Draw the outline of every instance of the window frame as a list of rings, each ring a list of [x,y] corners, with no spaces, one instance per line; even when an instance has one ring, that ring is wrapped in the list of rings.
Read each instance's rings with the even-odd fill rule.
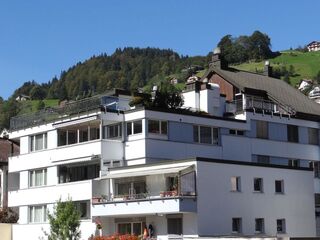
[[[253,179],[253,192],[258,193],[263,193],[263,178],[257,177]],[[260,189],[256,189],[256,181],[260,182],[259,183],[259,185],[258,185]]]
[[[127,137],[130,136],[141,134],[143,133],[143,124],[142,119],[138,120],[137,120],[126,122],[126,135]],[[140,132],[136,132],[135,129],[135,124],[137,123],[140,122],[141,124],[141,130]],[[130,127],[130,134],[128,130],[129,128],[128,126],[130,126]]]
[[[148,119],[148,134],[166,135],[168,135],[168,121],[166,120],[150,119]],[[157,123],[159,130],[158,132],[151,132],[150,129],[150,123],[151,121],[156,122],[157,122]],[[165,122],[165,126],[163,130],[163,125]]]
[[[233,234],[237,234],[242,233],[242,218],[236,217],[238,218],[232,218],[232,232]],[[234,228],[236,227],[237,229]]]
[[[30,142],[29,148],[29,152],[34,152],[41,151],[47,149],[47,144],[48,146],[47,140],[48,142],[47,133],[48,132],[43,132],[45,133],[41,133],[29,136]],[[38,136],[42,136],[42,147],[39,149],[37,149],[37,140],[36,140]]]
[[[47,218],[47,205],[31,205],[33,206],[28,206],[28,223],[37,224],[42,223],[46,223],[48,219]],[[35,221],[36,216],[35,215],[35,209],[41,207],[41,212],[40,221]]]
[[[41,169],[35,169],[28,171],[28,181],[29,179],[28,186],[29,188],[33,188],[38,187],[47,186],[47,168],[43,168]],[[41,185],[36,185],[36,172],[38,172],[41,171],[42,178],[42,182]]]
[[[284,218],[282,219],[276,219],[276,227],[277,233],[283,234],[286,233],[286,222]],[[281,230],[279,230],[279,222],[281,226]]]
[[[284,190],[285,192],[284,187],[284,180],[282,179],[280,180],[275,180],[275,194],[284,194]],[[277,183],[279,183],[280,181],[281,186],[280,184],[281,190],[282,191],[277,191]]]
[[[232,176],[230,179],[231,186],[231,190],[229,191],[234,192],[241,192],[241,177],[239,176]],[[234,184],[235,182],[235,186]],[[236,181],[233,181],[234,180]]]
[[[219,129],[218,127],[214,127],[205,125],[193,125],[193,141],[194,143],[212,145],[219,145]],[[201,128],[210,128],[210,143],[204,142],[201,137],[202,136],[201,132]]]
[[[261,234],[265,233],[265,229],[264,218],[255,218],[255,233],[257,234]],[[256,228],[258,227],[256,226],[259,226],[259,222],[260,220],[261,228],[260,230]]]
[[[269,129],[268,122],[266,121],[257,120],[256,123],[256,137],[260,139],[269,139]]]

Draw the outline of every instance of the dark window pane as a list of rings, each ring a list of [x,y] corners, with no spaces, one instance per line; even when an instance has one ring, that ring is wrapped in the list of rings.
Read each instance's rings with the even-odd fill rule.
[[[134,121],[133,124],[134,125],[133,128],[133,132],[134,134],[141,133],[142,133],[142,121],[140,120],[138,121]]]
[[[68,130],[68,144],[73,144],[77,143],[77,131],[73,130]]]
[[[287,137],[289,142],[299,142],[298,127],[299,126],[291,125],[287,125]]]
[[[149,133],[160,134],[160,124],[158,120],[148,120],[148,131]]]
[[[168,229],[168,234],[173,234],[182,235],[182,218],[169,218],[167,219]]]
[[[128,122],[127,125],[127,135],[132,135],[132,122]]]
[[[198,132],[199,127],[197,126],[193,126],[193,136],[194,142],[199,142],[199,130]]]
[[[167,121],[161,121],[161,134],[162,134],[166,135],[167,133]]]
[[[200,126],[200,143],[202,143],[211,144],[212,142],[212,137],[211,128],[209,127]]]

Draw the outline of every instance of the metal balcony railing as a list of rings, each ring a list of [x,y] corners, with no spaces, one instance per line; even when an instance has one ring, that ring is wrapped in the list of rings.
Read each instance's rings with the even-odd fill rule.
[[[247,96],[244,103],[242,99],[231,102],[231,104],[235,105],[235,113],[239,113],[244,111],[247,110],[261,110],[265,112],[274,113],[278,113],[285,114],[294,115],[295,113],[294,109],[289,106],[288,106],[278,103],[272,101],[264,100],[250,96]]]

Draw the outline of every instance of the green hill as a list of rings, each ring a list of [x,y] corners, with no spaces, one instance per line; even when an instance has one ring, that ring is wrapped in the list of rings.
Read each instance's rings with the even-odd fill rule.
[[[283,51],[280,56],[274,58],[269,60],[272,67],[276,68],[280,68],[284,66],[289,69],[291,64],[293,66],[295,74],[290,77],[290,82],[294,87],[298,84],[301,79],[313,79],[317,74],[320,70],[320,52],[310,52],[288,51]],[[262,72],[264,67],[264,61],[260,62],[253,62],[245,63],[232,66],[238,69],[243,70],[254,72]]]

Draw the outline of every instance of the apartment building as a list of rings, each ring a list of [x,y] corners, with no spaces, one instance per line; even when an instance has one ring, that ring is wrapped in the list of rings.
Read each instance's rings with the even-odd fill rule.
[[[216,51],[208,70],[202,79],[188,83],[183,94],[185,103],[182,109],[172,110],[129,106],[130,93],[119,90],[30,116],[14,117],[11,122],[10,138],[20,143],[20,154],[9,159],[9,175],[13,180],[9,183],[13,190],[9,192],[9,206],[19,209],[19,223],[13,226],[13,238],[38,239],[49,227],[45,213],[52,210],[56,200],[72,198],[81,213],[82,240],[96,233],[96,221],[102,222],[103,234],[122,233],[141,234],[146,225],[158,239],[180,238],[209,236],[316,237],[318,219],[317,206],[320,191],[319,170],[320,151],[319,144],[319,123],[320,109],[318,105],[282,81],[269,77],[270,66],[266,66],[265,75],[244,72],[229,68]]]

